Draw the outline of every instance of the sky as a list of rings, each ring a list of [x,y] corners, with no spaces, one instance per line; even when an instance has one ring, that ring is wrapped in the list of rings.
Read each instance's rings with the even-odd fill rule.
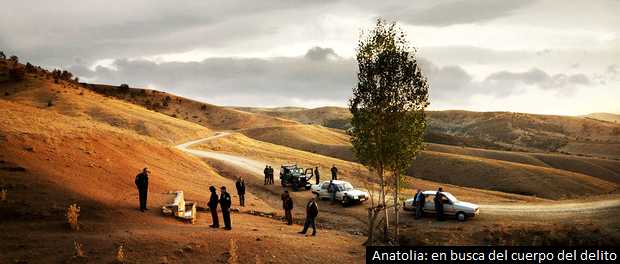
[[[0,49],[25,61],[51,68],[68,69],[84,81],[156,89],[219,105],[272,107],[285,106],[319,107],[324,106],[346,106],[356,83],[355,49],[360,36],[372,28],[379,17],[396,22],[416,49],[418,62],[429,80],[430,110],[462,109],[476,111],[507,111],[567,115],[580,115],[595,112],[620,113],[620,29],[620,0],[510,0],[412,0],[302,1],[291,0],[269,1],[171,1],[167,0],[105,1],[25,1],[3,1],[0,16]]]

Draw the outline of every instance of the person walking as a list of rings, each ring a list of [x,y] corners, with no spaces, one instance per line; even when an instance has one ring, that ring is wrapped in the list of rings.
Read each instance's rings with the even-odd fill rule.
[[[425,203],[425,197],[423,193],[420,189],[418,189],[414,199],[416,207],[415,215],[415,219],[420,219],[423,215],[423,210]]]
[[[210,210],[212,218],[212,224],[208,227],[215,228],[219,228],[219,221],[218,217],[217,208],[219,200],[219,198],[216,192],[216,188],[214,186],[210,186],[209,189],[211,193],[211,195],[208,204],[207,204]]]
[[[307,230],[311,226],[313,230],[312,236],[316,236],[316,225],[315,221],[317,216],[318,216],[318,206],[314,197],[307,203],[306,208],[306,219],[305,221],[303,230],[298,233],[302,234],[306,234]]]
[[[318,168],[318,166],[316,166],[314,170],[315,180],[316,184],[319,184],[320,182],[320,174]]]
[[[220,209],[221,207],[224,223],[224,229],[226,230],[230,230],[232,229],[231,224],[230,211],[231,203],[231,199],[230,194],[226,191],[226,187],[222,185],[220,193]]]
[[[335,165],[336,164],[334,164],[331,169],[332,179],[333,180],[337,180],[338,178],[337,173],[338,175],[338,170]]]
[[[293,221],[292,215],[293,205],[293,200],[288,191],[286,189],[285,192],[281,196],[283,203],[283,208],[285,212],[285,218],[287,222],[287,225],[292,225]]]
[[[244,207],[244,203],[245,201],[244,197],[245,193],[245,183],[243,179],[244,178],[239,177],[235,184],[236,186],[237,193],[239,197],[240,206],[243,207]]]
[[[150,172],[146,167],[144,168],[143,168],[142,172],[136,175],[135,180],[135,184],[138,190],[139,194],[139,203],[140,209],[143,213],[146,210],[148,210],[147,206],[148,184],[148,180]]]
[[[436,213],[436,216],[438,221],[443,221],[444,219],[444,212],[443,203],[444,203],[442,191],[443,191],[441,187],[437,190],[437,191],[434,198],[434,205]]]
[[[264,185],[267,185],[269,180],[269,167],[267,164],[264,170]]]

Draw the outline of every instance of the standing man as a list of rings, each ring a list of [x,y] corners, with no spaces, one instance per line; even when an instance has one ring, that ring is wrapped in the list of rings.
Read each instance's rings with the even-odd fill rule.
[[[335,184],[334,185],[333,180],[330,180],[330,182],[328,186],[328,193],[330,193],[331,201],[333,204],[336,200],[336,194],[337,188]]]
[[[318,207],[314,197],[308,202],[308,203],[306,207],[306,221],[305,221],[303,230],[298,233],[302,234],[306,234],[308,228],[310,225],[313,229],[313,231],[312,236],[316,236],[316,227],[315,220],[318,215]]]
[[[334,164],[331,169],[332,179],[333,180],[337,180],[338,169],[336,168],[335,164]]]
[[[239,177],[235,185],[236,185],[236,189],[239,197],[240,206],[243,207],[244,207],[244,203],[245,199],[244,200],[245,190],[245,184],[244,180],[240,177]]]
[[[321,183],[320,182],[320,174],[318,168],[318,166],[316,166],[314,172],[316,183],[317,184]]]
[[[269,180],[269,167],[267,164],[264,170],[264,185],[267,185]]]
[[[219,200],[218,196],[216,192],[216,188],[214,186],[210,186],[209,189],[211,193],[210,199],[207,205],[208,205],[209,208],[212,216],[212,221],[213,223],[208,227],[215,228],[219,228],[219,221],[217,212],[217,208]]]
[[[274,183],[274,170],[270,165],[269,168],[269,180],[271,185],[275,184]]]
[[[436,214],[436,215],[438,221],[442,221],[444,220],[443,209],[443,198],[442,189],[440,186],[436,193],[434,199],[434,203]]]
[[[138,189],[139,193],[139,197],[140,209],[143,213],[146,210],[148,210],[147,205],[148,183],[148,178],[150,171],[145,167],[135,178],[135,184]]]
[[[293,221],[292,216],[293,203],[293,199],[290,196],[289,192],[286,189],[285,191],[281,196],[283,203],[283,208],[285,212],[285,218],[287,222],[287,225],[292,225]]]
[[[231,199],[230,194],[226,191],[226,187],[222,185],[221,189],[220,200],[220,207],[222,211],[224,222],[224,229],[227,230],[231,230],[231,222],[230,215]]]
[[[414,200],[416,204],[415,218],[418,219],[422,217],[423,215],[423,210],[425,203],[425,197],[423,193],[419,188],[415,196],[415,200]]]

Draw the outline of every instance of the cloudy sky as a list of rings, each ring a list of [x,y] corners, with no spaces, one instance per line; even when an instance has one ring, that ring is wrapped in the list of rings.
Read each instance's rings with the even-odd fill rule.
[[[89,82],[113,84],[127,83],[131,86],[154,88],[221,105],[250,106],[297,106],[314,107],[328,105],[345,106],[356,81],[355,48],[361,32],[372,27],[377,17],[397,21],[418,51],[418,59],[430,80],[431,110],[462,109],[481,111],[502,110],[535,113],[574,115],[596,112],[620,112],[620,21],[618,0],[510,0],[432,0],[282,1],[158,1],[152,0],[130,1],[57,1],[5,1],[0,12],[0,50],[36,64],[68,69]]]

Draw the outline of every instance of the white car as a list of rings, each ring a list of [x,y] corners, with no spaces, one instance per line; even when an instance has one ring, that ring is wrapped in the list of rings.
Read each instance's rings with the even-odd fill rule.
[[[368,200],[370,196],[368,192],[362,190],[356,189],[348,182],[339,180],[334,180],[330,182],[336,187],[335,199],[341,202],[343,206],[355,203],[359,203]],[[316,194],[318,199],[332,199],[332,192],[329,192],[330,181],[325,181],[311,186],[312,193]]]
[[[465,221],[469,217],[473,217],[480,214],[479,205],[467,202],[459,201],[456,197],[451,194],[447,192],[440,192],[443,196],[444,202],[444,215],[454,215],[460,221]],[[434,199],[436,191],[424,191],[423,194],[425,197],[425,204],[423,208],[423,213],[428,213],[435,214]],[[403,209],[406,210],[415,211],[415,202],[414,204],[415,197],[406,200],[403,204]]]

